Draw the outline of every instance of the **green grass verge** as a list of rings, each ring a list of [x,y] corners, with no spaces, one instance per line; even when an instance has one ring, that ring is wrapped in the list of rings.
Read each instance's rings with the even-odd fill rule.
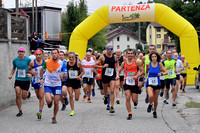
[[[188,108],[200,108],[200,103],[194,102],[188,102],[184,105]]]

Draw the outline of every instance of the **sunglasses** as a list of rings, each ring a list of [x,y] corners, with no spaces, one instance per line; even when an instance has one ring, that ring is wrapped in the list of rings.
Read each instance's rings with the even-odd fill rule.
[[[108,51],[113,50],[113,48],[107,48]]]

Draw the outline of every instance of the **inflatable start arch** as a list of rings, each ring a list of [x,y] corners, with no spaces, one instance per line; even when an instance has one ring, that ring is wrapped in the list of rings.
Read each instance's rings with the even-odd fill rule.
[[[73,51],[79,53],[81,60],[84,56],[87,48],[87,43],[90,38],[102,29],[111,23],[119,23],[138,22],[142,22],[147,21],[156,22],[163,26],[175,34],[180,38],[181,49],[181,53],[185,56],[191,67],[189,71],[188,78],[188,84],[194,84],[194,77],[195,71],[192,70],[193,67],[198,67],[200,60],[199,52],[198,37],[196,31],[192,25],[186,20],[175,12],[170,8],[162,4],[156,4],[130,5],[125,6],[115,5],[108,5],[102,7],[97,10],[80,24],[75,28],[70,38],[69,51]]]

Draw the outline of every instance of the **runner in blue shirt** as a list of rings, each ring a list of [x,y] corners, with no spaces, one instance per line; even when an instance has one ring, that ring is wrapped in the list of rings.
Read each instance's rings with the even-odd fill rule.
[[[28,96],[28,92],[30,84],[30,80],[31,74],[29,74],[27,70],[28,70],[29,63],[31,62],[31,59],[23,54],[25,54],[25,49],[22,47],[21,46],[18,50],[18,54],[19,56],[14,59],[13,62],[13,67],[11,73],[9,77],[10,80],[15,72],[16,68],[17,68],[16,74],[15,77],[15,81],[14,86],[16,94],[16,101],[19,111],[19,113],[15,116],[19,117],[22,116],[23,112],[22,113],[21,102],[21,92],[22,94],[22,99],[24,99],[25,100]]]

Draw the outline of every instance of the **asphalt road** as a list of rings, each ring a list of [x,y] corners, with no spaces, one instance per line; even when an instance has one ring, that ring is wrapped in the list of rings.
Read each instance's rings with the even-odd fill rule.
[[[147,106],[149,105],[144,102],[145,94],[144,90],[139,97],[139,101],[138,108],[134,110],[133,103],[132,106],[133,120],[126,120],[127,112],[125,104],[125,96],[120,97],[120,104],[115,104],[115,109],[116,113],[111,114],[106,110],[106,106],[103,104],[102,95],[100,95],[99,90],[96,89],[96,96],[92,98],[92,103],[88,103],[87,101],[81,101],[83,94],[83,92],[80,96],[80,100],[75,103],[75,116],[69,116],[71,111],[69,104],[64,112],[59,110],[57,117],[57,124],[52,124],[51,119],[53,112],[53,108],[49,109],[45,104],[43,112],[42,120],[38,120],[36,114],[38,110],[38,101],[33,92],[31,98],[23,101],[22,109],[24,113],[22,117],[15,117],[18,112],[16,104],[0,111],[0,133],[41,133],[49,133],[53,132],[59,133],[63,132],[72,133],[124,133],[172,133],[187,133],[196,132],[200,131],[200,117],[200,113],[199,109],[194,111],[188,110],[184,107],[185,102],[192,100],[190,99],[198,100],[200,99],[198,93],[200,92],[192,87],[187,87],[188,92],[184,93],[178,93],[177,106],[175,109],[171,105],[171,94],[170,97],[169,104],[165,105],[161,102],[164,100],[159,96],[159,102],[157,112],[159,118],[153,118],[152,112],[147,114]],[[193,116],[192,118],[188,115],[188,111]],[[190,120],[193,120],[192,126]],[[192,119],[196,119],[195,121]],[[60,106],[61,109],[61,103]]]

